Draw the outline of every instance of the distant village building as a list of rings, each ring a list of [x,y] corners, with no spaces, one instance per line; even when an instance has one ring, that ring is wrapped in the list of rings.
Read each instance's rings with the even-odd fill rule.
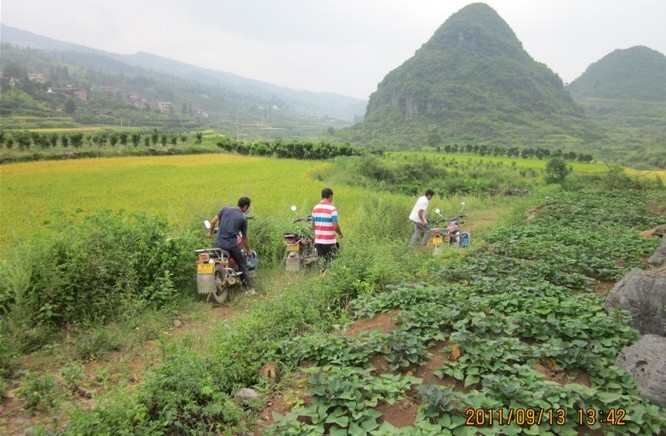
[[[144,110],[150,110],[151,108],[151,101],[147,99],[143,98],[135,102],[133,102],[133,104],[136,108]]]
[[[143,110],[151,110],[151,102],[149,99],[143,98],[135,91],[130,91],[128,94],[128,98],[130,102],[135,108]]]
[[[86,89],[73,87],[68,85],[67,87],[51,87],[47,88],[47,93],[63,94],[83,101],[87,101],[88,93]]]
[[[158,110],[162,113],[171,113],[176,111],[172,102],[163,102],[159,101],[158,100],[157,105]]]
[[[36,82],[41,84],[45,84],[47,80],[46,79],[45,75],[42,73],[29,72],[28,75],[28,79],[31,81]]]
[[[110,86],[104,85],[106,86],[99,86],[97,89],[101,92],[105,92],[111,94],[118,95],[122,95],[123,92],[122,89],[116,86]]]

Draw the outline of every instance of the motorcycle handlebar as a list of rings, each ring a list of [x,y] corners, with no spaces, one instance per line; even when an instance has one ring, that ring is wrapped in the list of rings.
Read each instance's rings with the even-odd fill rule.
[[[294,219],[293,223],[302,222],[312,222],[312,219],[310,218],[299,218],[295,220]]]

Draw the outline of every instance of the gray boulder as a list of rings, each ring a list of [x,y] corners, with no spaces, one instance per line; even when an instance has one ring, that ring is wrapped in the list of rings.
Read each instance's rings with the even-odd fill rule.
[[[616,360],[616,365],[625,370],[634,377],[640,393],[654,403],[662,407],[666,407],[666,338],[655,335],[645,335],[637,343],[622,350]]]
[[[248,403],[252,401],[257,399],[259,395],[254,389],[248,388],[242,388],[237,392],[235,396],[237,400],[243,403]]]
[[[649,258],[649,263],[654,266],[659,266],[663,264],[666,260],[666,236],[663,236],[661,240],[661,244],[655,251],[653,255]]]
[[[629,273],[619,282],[615,286],[610,293],[605,304],[606,310],[617,309],[624,309],[630,312],[632,319],[632,326],[642,334],[655,334],[661,336],[666,336],[666,315],[665,311],[666,301],[666,274],[658,271],[647,271],[637,270]]]

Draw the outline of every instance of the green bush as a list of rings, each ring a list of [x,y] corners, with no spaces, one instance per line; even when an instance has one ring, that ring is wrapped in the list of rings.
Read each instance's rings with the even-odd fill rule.
[[[92,409],[82,408],[74,411],[66,429],[62,434],[81,435],[114,434],[119,435],[145,434],[156,435],[165,434],[161,422],[147,420],[147,412],[145,406],[139,403],[133,398],[117,398],[111,403],[104,402],[99,406]]]
[[[604,181],[608,189],[615,190],[647,190],[663,188],[663,182],[660,178],[650,179],[643,177],[633,177],[627,174],[623,168],[619,166],[609,166],[608,170],[604,178]]]
[[[0,284],[0,314],[6,317],[6,326],[12,334],[17,335],[23,349],[39,346],[33,341],[46,332],[74,324],[94,325],[108,322],[128,312],[153,308],[175,307],[193,291],[192,266],[192,250],[196,243],[194,237],[187,233],[178,238],[169,238],[166,232],[166,224],[163,220],[139,214],[130,215],[102,211],[77,221],[63,219],[53,225],[56,231],[17,249],[20,256],[8,256],[8,261],[1,267],[4,273]],[[34,331],[41,334],[30,335]]]
[[[243,412],[239,405],[234,402],[230,395],[231,386],[225,383],[228,378],[224,375],[228,370],[224,362],[210,360],[193,352],[187,344],[175,344],[166,349],[163,363],[158,370],[150,375],[139,394],[138,403],[147,411],[147,420],[160,423],[160,427],[168,434],[180,434],[184,431],[195,434],[214,433],[231,429],[242,420]]]
[[[547,161],[545,169],[547,183],[562,183],[571,170],[563,159],[559,157],[553,157]]]
[[[0,378],[0,401],[4,400],[7,396],[8,392],[8,388],[7,383],[4,379]]]

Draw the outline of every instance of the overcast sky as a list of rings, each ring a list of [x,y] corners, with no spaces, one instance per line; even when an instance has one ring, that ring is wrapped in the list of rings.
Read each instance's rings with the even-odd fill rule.
[[[472,2],[455,0],[0,0],[0,19],[4,24],[55,39],[116,53],[127,54],[143,51],[206,68],[223,71],[296,89],[335,93],[367,99],[385,75],[411,57],[451,15]],[[535,60],[546,64],[566,82],[570,82],[582,74],[588,66],[614,50],[644,45],[666,55],[666,0],[486,0],[488,4],[509,24],[526,50]]]

